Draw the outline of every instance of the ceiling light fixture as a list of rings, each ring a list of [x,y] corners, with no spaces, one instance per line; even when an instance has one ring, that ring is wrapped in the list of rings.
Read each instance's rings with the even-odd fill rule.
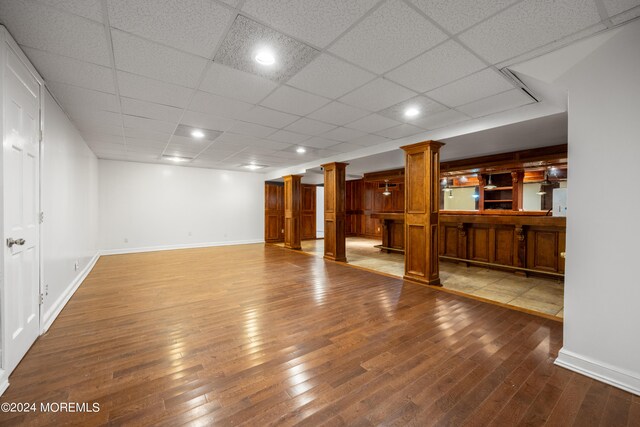
[[[298,147],[296,150],[296,152],[302,154],[306,152],[306,149],[303,147]]]
[[[275,62],[275,58],[274,56],[271,52],[264,50],[258,52],[254,58],[256,62],[257,62],[262,65],[269,66],[274,64]]]
[[[252,162],[253,163],[242,165],[242,167],[252,170],[255,170],[260,169],[265,167],[265,165],[262,165],[256,164]]]
[[[536,193],[537,195],[542,196],[546,194],[546,192],[544,188],[545,186],[549,186],[553,185],[553,183],[549,181],[547,171],[545,171],[544,174],[544,180],[545,181],[541,182],[539,191]]]
[[[497,188],[497,186],[492,183],[492,175],[489,175],[488,183],[484,187],[485,190],[492,190]]]
[[[191,136],[195,138],[200,139],[204,137],[205,136],[204,132],[198,129],[196,129],[191,132]]]
[[[408,117],[414,117],[420,114],[420,110],[414,107],[409,107],[405,112],[405,116]]]
[[[382,194],[385,196],[390,196],[391,194],[388,184],[389,180],[387,178],[385,181],[385,188]]]
[[[164,160],[168,160],[174,162],[186,162],[192,160],[192,158],[178,156],[168,155],[162,155],[162,159]]]

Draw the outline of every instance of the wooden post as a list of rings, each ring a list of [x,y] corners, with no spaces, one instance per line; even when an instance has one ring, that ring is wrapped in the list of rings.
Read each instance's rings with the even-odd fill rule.
[[[441,286],[439,275],[439,262],[438,253],[439,243],[440,171],[439,149],[445,144],[434,141],[425,141],[419,143],[401,147],[405,152],[405,279],[419,282],[424,284]]]
[[[284,244],[286,248],[295,249],[301,249],[301,176],[297,175],[289,175],[284,177],[284,219],[285,223]]]
[[[324,236],[324,257],[331,260],[337,261],[346,262],[346,236],[345,232],[346,212],[346,169],[347,163],[341,163],[336,162],[323,165],[324,171],[324,221],[325,225]]]

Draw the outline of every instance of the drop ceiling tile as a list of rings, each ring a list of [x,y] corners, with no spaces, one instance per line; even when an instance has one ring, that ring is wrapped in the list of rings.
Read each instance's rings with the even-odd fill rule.
[[[421,118],[415,121],[415,124],[425,129],[434,129],[446,126],[467,120],[469,120],[469,117],[455,110],[452,109],[444,111]]]
[[[425,92],[487,67],[483,62],[455,41],[449,40],[441,45],[421,55],[386,75],[390,79],[419,92]]]
[[[239,134],[253,136],[261,138],[267,137],[271,135],[277,131],[277,129],[253,123],[243,122],[239,121],[233,126],[228,131]]]
[[[378,0],[337,1],[333,0],[329,1],[303,0],[294,1],[280,0],[248,0],[243,7],[243,11],[262,20],[272,27],[317,46],[324,47],[337,37],[375,5]]]
[[[287,143],[294,144],[300,143],[310,138],[306,135],[288,131],[286,130],[280,130],[269,136],[270,140]]]
[[[611,20],[615,26],[625,22],[629,21],[639,16],[640,16],[640,6],[639,6],[614,16]]]
[[[219,137],[223,132],[219,130],[195,127],[183,124],[179,124],[176,128],[170,142],[175,143],[180,141],[191,144],[198,143],[209,143]],[[199,131],[203,135],[199,137],[195,137],[191,134],[195,131]]]
[[[279,83],[288,79],[308,64],[319,52],[309,46],[262,25],[241,15],[238,15],[216,55],[213,61],[233,68],[267,78]],[[262,65],[256,62],[254,58],[259,50],[268,50],[274,55],[276,62],[272,65]]]
[[[531,98],[518,89],[514,89],[509,91],[473,102],[459,107],[456,109],[472,117],[480,117],[514,108],[535,102]]]
[[[329,150],[335,151],[341,153],[346,153],[351,152],[362,149],[363,147],[359,145],[351,143],[345,142],[328,147]]]
[[[343,127],[339,127],[321,135],[322,138],[332,139],[336,141],[346,142],[366,135],[366,132],[354,129]]]
[[[347,125],[347,127],[357,129],[369,133],[371,133],[402,124],[399,122],[375,113],[360,119]]]
[[[419,8],[448,31],[453,34],[457,33],[475,24],[518,1],[519,0],[458,0],[454,1],[448,0],[411,0],[411,2]]]
[[[299,133],[307,135],[314,136],[324,133],[336,128],[336,126],[310,119],[306,118],[303,118],[288,126],[287,126],[285,130]]]
[[[121,70],[149,77],[158,80],[191,88],[195,88],[202,73],[207,63],[206,59],[157,44],[117,30],[111,30],[116,68]]]
[[[50,82],[48,86],[59,102],[60,102],[67,112],[75,108],[88,109],[97,109],[118,112],[119,108],[115,95],[108,93],[77,87],[55,82]]]
[[[124,151],[126,148],[124,141],[117,143],[102,142],[98,142],[90,140],[86,140],[87,145],[94,151],[105,152],[118,153]]]
[[[122,129],[120,129],[120,135],[114,135],[107,133],[100,132],[82,131],[81,134],[87,143],[93,142],[96,143],[124,144],[124,140],[122,134]]]
[[[330,103],[309,115],[307,117],[336,125],[344,125],[359,119],[369,114],[369,111],[364,110],[335,101]]]
[[[392,82],[383,78],[379,78],[350,93],[341,98],[339,101],[374,112],[385,108],[412,97],[415,96],[415,93]]]
[[[427,115],[439,112],[445,110],[446,107],[424,96],[418,96],[402,102],[379,112],[380,114],[400,122],[409,123],[413,123],[418,119]],[[411,108],[418,110],[419,114],[410,118],[404,113]]]
[[[230,9],[213,1],[191,0],[108,0],[108,7],[110,22],[112,27],[203,57],[211,58],[234,14]]]
[[[341,96],[373,79],[375,75],[327,54],[322,54],[289,80],[288,84],[295,87],[333,99]]]
[[[231,68],[216,63],[212,63],[206,74],[199,88],[200,90],[235,99],[254,104],[257,103],[278,86],[275,82],[259,76]]]
[[[514,88],[512,84],[507,81],[507,79],[498,72],[490,68],[488,68],[479,72],[439,88],[427,93],[428,96],[450,107],[455,107]]]
[[[97,23],[75,15],[68,14],[38,3],[23,1],[6,1],[0,1],[0,14],[4,23],[19,44],[92,63],[108,66],[110,65],[110,58],[106,35],[103,26]]]
[[[218,162],[222,161],[236,153],[236,151],[230,150],[222,150],[215,147],[215,144],[213,144],[208,148],[202,152],[194,162],[213,161],[218,161]]]
[[[308,147],[319,148],[327,148],[331,146],[336,145],[337,141],[323,138],[319,137],[314,137],[304,142],[304,145]]]
[[[526,0],[488,19],[460,35],[460,40],[488,61],[494,64],[534,49],[569,35],[599,22],[600,18],[594,1],[580,0],[559,0],[552,2],[545,0]]]
[[[158,139],[153,139],[135,138],[127,137],[126,140],[127,147],[137,147],[158,150],[162,152],[168,141],[168,138],[163,139],[157,138]]]
[[[188,104],[193,90],[188,88],[159,81],[145,77],[125,72],[118,71],[117,75],[120,94],[123,96],[176,107],[181,108],[185,108]]]
[[[122,116],[118,113],[108,111],[96,110],[89,110],[85,109],[74,111],[70,116],[71,120],[76,123],[78,128],[97,126],[106,126],[115,128],[116,127],[122,126]]]
[[[181,123],[186,125],[224,131],[230,129],[237,121],[230,119],[207,114],[188,110],[185,110],[182,118]]]
[[[80,123],[76,125],[78,129],[81,134],[103,134],[115,136],[121,138],[123,137],[123,128],[121,123],[115,126],[109,126],[101,124],[96,125],[92,125],[85,123]]]
[[[418,127],[408,124],[403,124],[398,126],[381,131],[376,134],[392,139],[397,139],[413,135],[414,135],[425,131]]]
[[[390,139],[379,135],[370,134],[350,141],[350,143],[355,144],[362,146],[371,146],[380,144],[386,142],[390,141]]]
[[[236,119],[241,117],[244,114],[253,108],[252,104],[247,103],[237,100],[222,97],[206,92],[198,91],[194,96],[192,101],[189,106],[190,110],[218,116]]]
[[[114,79],[113,72],[111,68],[80,61],[74,59],[53,54],[35,49],[24,47],[24,52],[46,82],[59,82],[88,89],[111,93],[115,93]]]
[[[277,89],[264,100],[261,105],[281,111],[293,114],[306,115],[318,109],[331,101],[329,99],[315,95],[287,86],[282,86]]]
[[[387,71],[400,65],[406,61],[445,40],[448,36],[401,0],[391,0],[385,3],[338,40],[329,50],[339,56],[379,74]]]
[[[125,97],[121,97],[122,114],[130,115],[153,119],[162,121],[175,123],[179,121],[182,115],[182,109],[174,107]]]
[[[124,130],[124,134],[127,140],[133,139],[153,141],[161,142],[166,144],[166,143],[171,135],[170,133],[161,133],[157,131],[153,130],[144,130],[137,128],[130,128],[126,127]]]
[[[42,3],[58,9],[102,23],[103,19],[102,8],[100,0],[36,0],[40,3]]]
[[[300,117],[286,113],[285,113],[259,106],[255,106],[255,107],[241,115],[241,120],[253,123],[261,124],[275,128],[282,128],[292,123]]]
[[[191,145],[173,143],[172,140],[166,147],[164,151],[165,154],[182,156],[189,157],[194,157],[202,151],[206,146],[201,144],[197,146]]]
[[[127,115],[123,115],[123,119],[124,127],[127,128],[136,129],[146,131],[151,131],[160,133],[164,133],[173,134],[176,127],[176,123],[165,122],[157,120],[149,119],[141,117]]]

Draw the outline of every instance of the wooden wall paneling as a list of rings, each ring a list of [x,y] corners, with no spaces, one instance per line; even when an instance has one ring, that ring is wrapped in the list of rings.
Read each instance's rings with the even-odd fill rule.
[[[280,183],[265,183],[265,242],[274,243],[284,241],[284,186]]]
[[[284,209],[285,231],[284,242],[286,248],[295,249],[301,249],[301,176],[297,175],[289,175],[284,177]]]
[[[301,191],[301,239],[305,240],[308,239],[316,239],[316,186],[314,185],[302,184]]]
[[[493,263],[511,266],[514,265],[514,236],[515,228],[510,226],[498,226],[493,228],[494,232],[494,248],[492,252],[493,256]]]
[[[490,239],[489,226],[473,224],[469,228],[469,238],[468,257],[472,260],[484,262],[490,262]]]
[[[440,285],[438,252],[439,248],[439,231],[440,167],[439,154],[440,148],[445,144],[435,141],[427,141],[401,147],[405,152],[405,273],[404,278],[431,285]]]
[[[527,233],[527,268],[558,273],[564,273],[564,263],[559,255],[564,249],[566,235],[564,230],[553,230],[531,227]]]
[[[524,170],[511,171],[512,181],[512,210],[519,211],[523,209],[523,198]]]
[[[331,260],[346,262],[346,236],[345,232],[346,210],[346,163],[336,162],[322,165],[324,172],[325,203],[324,210],[325,228],[324,257]]]

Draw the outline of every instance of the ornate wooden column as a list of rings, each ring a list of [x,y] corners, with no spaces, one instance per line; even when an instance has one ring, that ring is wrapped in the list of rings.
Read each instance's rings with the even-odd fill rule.
[[[439,244],[439,235],[440,167],[439,150],[445,144],[435,141],[426,141],[401,147],[405,152],[405,279],[419,282],[430,285],[440,285],[438,252]]]
[[[295,249],[301,249],[301,176],[297,175],[289,175],[284,177],[284,220],[285,224],[284,243],[286,248]]]
[[[346,203],[345,199],[346,191],[346,169],[347,163],[341,163],[336,162],[323,165],[324,173],[324,257],[331,260],[346,262],[346,236],[345,232],[346,212]]]

